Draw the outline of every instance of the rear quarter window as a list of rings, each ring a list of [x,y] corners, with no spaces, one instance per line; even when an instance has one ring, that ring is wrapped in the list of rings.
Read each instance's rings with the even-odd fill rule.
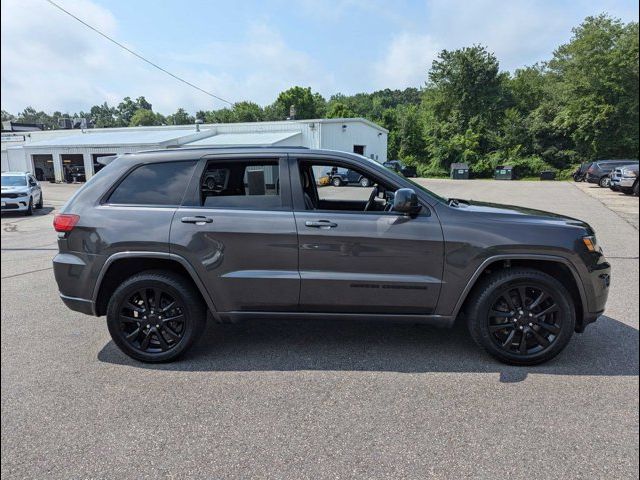
[[[110,204],[179,206],[181,202],[194,170],[197,161],[182,161],[178,162],[166,162],[142,165],[129,173],[117,186],[111,194],[108,200]]]

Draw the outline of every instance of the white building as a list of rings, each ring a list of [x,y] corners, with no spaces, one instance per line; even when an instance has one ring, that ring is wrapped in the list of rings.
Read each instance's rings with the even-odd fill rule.
[[[328,149],[359,153],[382,163],[387,160],[387,130],[363,118],[323,119],[265,122],[214,124],[171,126],[90,129],[82,130],[59,130],[39,131],[13,136],[2,134],[2,171],[29,171],[47,179],[63,182],[65,167],[83,166],[88,179],[93,173],[98,157],[153,149],[176,148],[195,146],[299,146],[317,149]]]

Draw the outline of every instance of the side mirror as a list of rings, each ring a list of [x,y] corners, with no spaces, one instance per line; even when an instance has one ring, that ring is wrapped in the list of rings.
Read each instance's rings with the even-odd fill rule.
[[[419,204],[417,195],[413,189],[407,188],[401,188],[396,191],[394,195],[393,207],[393,211],[410,216],[417,215],[421,209],[421,205]]]

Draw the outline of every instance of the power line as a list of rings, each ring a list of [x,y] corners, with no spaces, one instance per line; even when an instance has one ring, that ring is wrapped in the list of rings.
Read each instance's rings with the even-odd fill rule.
[[[50,4],[66,14],[70,16],[87,27],[126,51],[159,70],[165,73],[179,81],[211,97],[233,106],[233,103],[201,88],[194,84],[172,73],[164,68],[149,60],[122,44],[76,16],[51,0],[45,0]]]

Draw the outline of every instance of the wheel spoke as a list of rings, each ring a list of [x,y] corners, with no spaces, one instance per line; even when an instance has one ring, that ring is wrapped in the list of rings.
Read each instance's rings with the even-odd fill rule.
[[[169,325],[165,324],[162,329],[163,333],[165,333],[168,335],[169,339],[173,341],[174,342],[180,341],[180,337]]]
[[[490,317],[505,318],[509,318],[513,315],[510,312],[506,312],[498,310],[492,309],[490,312]]]
[[[534,309],[540,305],[548,298],[548,294],[546,294],[543,290],[540,295],[529,307],[530,309]]]
[[[149,346],[151,338],[151,330],[148,330],[145,334],[145,336],[142,341],[140,345],[140,349],[143,350],[147,350]]]
[[[511,297],[509,292],[507,292],[500,297],[500,298],[505,300],[508,306],[511,311],[515,310],[516,308]]]
[[[131,342],[135,341],[142,330],[140,328],[136,328],[136,330],[126,335],[126,339]]]
[[[538,333],[535,329],[531,329],[530,331],[538,342],[541,345],[546,348],[546,347],[550,345],[550,342],[543,336]]]
[[[526,306],[526,287],[518,287],[517,291],[518,291],[519,296],[520,300],[520,308],[525,308]]]
[[[515,335],[516,331],[515,329],[513,330],[512,330],[502,345],[504,347],[509,347],[511,344]]]
[[[560,333],[561,328],[558,326],[553,324],[549,324],[545,322],[539,321],[535,321],[534,323],[538,326],[548,331],[553,334],[558,335],[556,334]]]
[[[143,301],[144,307],[145,310],[149,310],[150,308],[149,300],[147,295],[147,291],[146,288],[144,288],[139,291],[140,296]]]
[[[559,311],[559,307],[554,303],[554,304],[548,307],[544,310],[538,313],[533,317],[538,318],[543,317],[546,315]]]
[[[160,344],[160,348],[164,351],[168,350],[170,348],[162,333],[159,329],[155,329],[155,333],[157,338],[158,338]]]
[[[127,301],[126,305],[124,306],[129,309],[130,309],[139,313],[143,313],[145,310],[145,309],[140,307],[140,306],[134,304],[130,301]]]
[[[527,350],[527,333],[526,331],[522,331],[522,333],[519,346],[519,353],[522,354],[526,354]]]
[[[133,323],[137,324],[141,321],[139,320],[141,319],[137,318],[124,315],[121,314],[120,317],[121,322],[128,323]]]
[[[182,314],[180,314],[172,317],[164,318],[162,321],[162,323],[166,325],[169,322],[184,322],[184,315]]]
[[[170,310],[177,305],[175,301],[171,301],[169,304],[160,310],[161,313],[164,313]]]
[[[156,288],[153,290],[154,298],[154,307],[158,312],[160,309],[161,301],[162,291]]]
[[[489,328],[491,332],[494,332],[507,329],[511,330],[511,329],[515,328],[515,325],[511,322],[507,323],[491,325],[490,324]]]

